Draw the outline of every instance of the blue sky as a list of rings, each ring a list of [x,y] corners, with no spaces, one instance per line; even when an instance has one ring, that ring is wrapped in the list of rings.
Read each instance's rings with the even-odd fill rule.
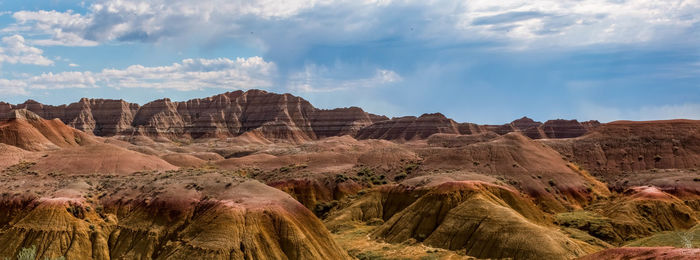
[[[200,1],[190,0],[160,1],[105,0],[101,1],[0,1],[0,100],[16,104],[31,99],[50,104],[71,103],[82,97],[122,99],[142,104],[163,97],[179,100],[209,96],[227,91],[256,88],[302,96],[321,108],[359,106],[370,112],[394,116],[440,112],[460,122],[504,123],[525,115],[541,121],[554,118],[598,119],[602,121],[683,118],[700,119],[700,1],[601,0],[515,1],[396,1],[386,0],[344,1]]]

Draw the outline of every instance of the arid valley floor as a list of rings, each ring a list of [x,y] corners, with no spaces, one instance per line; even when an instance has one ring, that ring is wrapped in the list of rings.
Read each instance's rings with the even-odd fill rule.
[[[396,118],[370,114],[357,107],[328,110],[318,109],[300,97],[249,89],[178,103],[165,98],[141,106],[121,100],[84,99],[66,106],[49,106],[31,100],[21,104],[0,103],[0,259],[12,259],[29,250],[39,259],[277,259],[700,259],[700,120],[585,122],[556,119],[541,123],[525,117],[503,125],[481,125],[456,122],[438,113]]]

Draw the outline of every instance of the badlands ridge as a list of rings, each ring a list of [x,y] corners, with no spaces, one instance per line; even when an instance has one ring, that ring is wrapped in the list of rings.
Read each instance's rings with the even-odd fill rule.
[[[85,99],[68,105],[50,106],[33,101],[17,104],[0,103],[0,260],[30,253],[37,259],[343,259],[692,259],[700,256],[700,194],[700,120],[585,122],[561,119],[538,122],[525,117],[503,125],[483,125],[456,122],[439,113],[393,118],[368,113],[357,107],[323,110],[296,96],[251,90],[230,92],[211,97],[180,102],[162,99],[141,106],[121,100]]]

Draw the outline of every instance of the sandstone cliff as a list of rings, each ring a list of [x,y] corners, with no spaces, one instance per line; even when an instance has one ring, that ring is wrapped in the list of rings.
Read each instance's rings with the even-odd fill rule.
[[[237,136],[247,132],[258,132],[265,138],[276,140],[288,140],[297,142],[331,136],[354,135],[362,128],[375,122],[387,119],[386,117],[370,114],[356,107],[327,110],[315,108],[307,100],[288,94],[277,94],[259,90],[235,91],[200,99],[194,99],[183,102],[174,102],[167,98],[150,102],[142,106],[121,100],[83,99],[69,105],[51,106],[29,100],[22,104],[14,105],[0,102],[0,112],[5,113],[11,110],[20,108],[32,111],[41,117],[49,119],[58,118],[66,124],[77,129],[100,136],[143,134],[148,136],[169,138],[174,137],[190,137],[194,138],[207,137]]]
[[[460,133],[458,124],[454,121],[439,113],[432,114],[424,114],[419,117],[413,117],[411,116],[396,118],[375,123],[360,130],[356,136],[359,139],[376,139],[399,140],[405,140],[424,139],[433,134],[440,133],[452,133],[450,134]]]
[[[174,102],[167,98],[156,100],[141,106],[121,100],[91,99],[84,98],[73,104],[55,106],[42,104],[33,100],[16,105],[0,102],[0,115],[15,109],[27,109],[46,119],[58,118],[67,125],[97,136],[132,135],[136,134],[169,139],[175,138],[234,137],[249,133],[262,141],[289,141],[297,143],[326,137],[348,135],[361,139],[411,140],[424,139],[435,133],[471,135],[492,132],[502,135],[512,132],[520,132],[533,139],[550,138],[569,138],[581,136],[601,125],[597,121],[579,122],[575,120],[550,120],[543,123],[525,117],[503,125],[479,125],[471,123],[459,123],[439,113],[392,118],[368,113],[357,107],[330,109],[318,109],[302,98],[288,94],[279,94],[258,90],[229,92],[205,98],[194,99],[182,102]]]
[[[657,168],[695,168],[700,166],[700,121],[694,120],[666,120],[660,121],[635,122],[631,121],[619,121],[603,124],[587,135],[578,138],[570,139],[544,140],[544,143],[552,147],[564,156],[596,174],[600,174],[604,177],[611,177],[619,173],[633,171],[638,171]]]

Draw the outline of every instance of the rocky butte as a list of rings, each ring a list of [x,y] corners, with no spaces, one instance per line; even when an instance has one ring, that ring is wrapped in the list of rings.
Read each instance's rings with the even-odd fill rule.
[[[318,109],[302,98],[287,94],[279,94],[258,90],[228,92],[210,97],[179,102],[174,102],[167,98],[153,101],[141,106],[121,100],[90,99],[84,98],[75,103],[57,106],[47,105],[31,100],[15,105],[0,102],[0,114],[4,114],[14,109],[25,109],[33,112],[43,118],[52,119],[57,118],[67,125],[95,136],[142,135],[158,138],[167,138],[235,137],[250,132],[270,140],[300,142],[334,136],[350,135],[360,139],[406,140],[425,139],[430,135],[438,133],[461,134],[471,134],[492,131],[500,135],[516,131],[521,132],[532,139],[547,138],[567,138],[581,136],[601,124],[596,121],[592,121],[580,123],[575,120],[549,120],[544,124],[525,117],[504,125],[479,125],[468,123],[458,123],[439,113],[427,114],[417,117],[388,118],[384,116],[368,113],[357,107],[330,109]]]

